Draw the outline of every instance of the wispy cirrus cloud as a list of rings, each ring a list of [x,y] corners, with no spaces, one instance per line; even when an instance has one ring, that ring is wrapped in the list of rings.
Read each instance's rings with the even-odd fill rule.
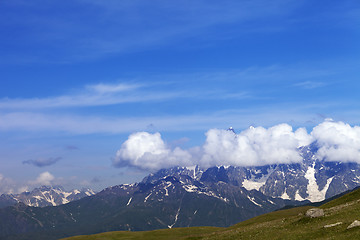
[[[289,85],[309,89],[323,87],[330,84],[323,79],[328,78],[338,77],[340,70],[335,70],[333,64],[329,66],[313,66],[297,64],[295,65],[273,65],[258,67],[255,66],[238,69],[229,69],[221,71],[211,71],[195,72],[183,74],[175,74],[149,75],[145,77],[137,76],[137,82],[126,80],[122,82],[108,83],[89,84],[77,89],[69,94],[64,94],[56,96],[27,98],[0,98],[0,110],[65,108],[78,107],[107,106],[110,105],[136,103],[153,102],[163,102],[176,99],[205,100],[236,100],[268,97],[265,93],[267,86],[275,87],[279,90],[283,90],[284,86]],[[305,79],[315,79],[313,80],[302,81]],[[264,86],[259,89],[259,85]]]
[[[273,65],[265,67],[253,67],[242,69],[235,69],[224,71],[215,71],[186,74],[174,74],[155,76],[149,76],[145,79],[138,77],[138,82],[104,83],[87,85],[69,94],[44,98],[8,99],[0,99],[0,131],[15,131],[22,130],[35,132],[40,131],[63,132],[75,134],[108,133],[120,133],[152,129],[176,131],[181,130],[202,130],[222,126],[226,127],[238,123],[240,127],[246,127],[251,123],[265,125],[274,124],[282,121],[303,123],[317,118],[318,114],[329,114],[334,118],[338,117],[337,112],[345,111],[344,106],[354,106],[353,101],[346,100],[308,101],[302,97],[298,98],[286,97],[298,90],[293,86],[305,79],[314,79],[318,83],[323,83],[325,79],[337,77],[339,74],[335,68],[329,71],[324,66],[290,66]],[[358,114],[353,114],[346,120],[351,122]],[[71,108],[81,109],[76,114]],[[279,99],[286,103],[279,105]],[[106,108],[87,108],[101,106]],[[178,108],[181,112],[172,110]],[[150,79],[151,84],[145,81]],[[268,91],[271,85],[272,90]]]
[[[97,92],[97,93],[102,94],[110,94],[114,93],[125,92],[137,89],[145,85],[141,84],[128,84],[124,83],[114,84],[108,84],[100,83],[98,84],[92,85],[88,85],[87,84],[86,89]]]
[[[48,109],[76,107],[81,107],[104,106],[122,104],[148,102],[158,102],[175,99],[241,99],[250,97],[249,93],[244,91],[232,92],[222,90],[192,89],[188,89],[184,90],[169,86],[165,88],[159,86],[169,85],[169,83],[135,84],[119,83],[121,84],[107,84],[101,83],[94,85],[87,85],[76,93],[65,95],[42,98],[28,98],[24,99],[12,98],[4,98],[0,99],[0,109],[14,110],[15,109]]]
[[[294,86],[299,87],[306,89],[313,89],[323,87],[327,85],[325,82],[313,81],[303,81],[305,82],[301,82],[294,84]]]
[[[207,36],[211,34],[215,38],[222,38],[226,34],[216,34],[216,28],[230,24],[237,24],[241,26],[241,33],[258,29],[263,29],[263,26],[257,26],[247,27],[248,21],[257,20],[263,22],[267,17],[278,16],[286,16],[299,6],[299,2],[279,0],[269,2],[264,0],[244,1],[226,1],[221,4],[210,1],[186,1],[179,3],[159,0],[148,3],[141,1],[89,1],[77,0],[69,4],[63,2],[59,4],[49,3],[37,0],[26,3],[20,0],[4,1],[3,6],[4,11],[0,13],[0,23],[10,28],[19,27],[26,29],[31,28],[31,35],[24,31],[21,39],[26,39],[27,44],[33,47],[44,45],[56,53],[56,58],[41,51],[27,55],[25,51],[12,53],[14,59],[23,59],[22,57],[36,61],[70,62],[127,52],[167,44],[172,44],[192,38],[196,38],[205,41],[209,41]],[[10,46],[19,44],[9,30],[9,36],[5,36],[3,41]],[[28,21],[22,21],[15,13],[22,10],[23,17]],[[287,21],[283,21],[274,25],[282,25]],[[157,13],[155,18],[153,12]]]
[[[153,92],[142,89],[144,85],[136,84],[126,84],[122,83],[118,84],[104,84],[91,85],[87,85],[77,93],[70,95],[55,96],[46,98],[13,99],[7,98],[0,99],[0,109],[32,109],[53,108],[76,107],[101,106],[136,102],[153,101],[157,101],[182,96],[182,92]]]
[[[282,121],[290,122],[296,125],[302,125],[311,120],[315,123],[322,120],[317,113],[306,112],[307,108],[303,106],[304,110],[297,109],[291,112],[291,107],[285,107],[281,112],[277,106],[273,107],[240,110],[235,109],[223,111],[207,112],[192,114],[161,115],[157,116],[123,117],[90,116],[74,115],[69,114],[65,115],[41,113],[18,112],[12,113],[0,114],[0,131],[15,131],[44,132],[51,133],[60,132],[72,134],[83,134],[106,133],[114,134],[148,130],[149,126],[157,131],[202,131],[220,126],[225,128],[232,126],[239,128],[246,128],[250,124],[267,126]],[[311,108],[317,107],[315,106],[308,106]]]

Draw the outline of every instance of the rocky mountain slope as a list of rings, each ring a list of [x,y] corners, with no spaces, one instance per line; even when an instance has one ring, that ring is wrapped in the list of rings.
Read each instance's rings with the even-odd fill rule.
[[[156,174],[146,177],[142,182],[128,185],[121,185],[108,188],[95,195],[55,207],[36,208],[21,204],[11,207],[0,209],[0,239],[30,239],[55,239],[62,237],[80,234],[87,234],[115,230],[149,230],[161,228],[167,228],[197,226],[227,226],[264,213],[272,211],[290,204],[301,204],[299,202],[269,197],[256,190],[249,191],[244,188],[220,181],[200,180],[196,174],[197,169],[175,168],[161,171]],[[173,172],[172,176],[167,175],[168,171]]]
[[[246,239],[257,239],[261,240],[266,239],[338,239],[342,240],[353,239],[360,239],[360,219],[359,215],[360,207],[360,188],[347,194],[339,196],[315,209],[317,211],[311,210],[315,208],[312,206],[305,206],[278,211],[262,215],[242,222],[227,228],[220,228],[200,227],[169,229],[140,232],[130,232],[126,231],[110,232],[87,236],[77,236],[64,239],[65,240],[86,240],[95,239],[99,240],[112,239],[120,240],[131,239],[148,239],[165,240],[169,239],[180,240],[188,240],[192,239],[207,240]],[[318,216],[308,214],[310,212],[322,212]]]
[[[94,190],[88,189],[66,191],[60,186],[56,186],[52,187],[48,186],[41,186],[43,187],[33,189],[31,192],[23,192],[19,194],[2,194],[0,197],[0,208],[2,207],[11,206],[16,204],[20,202],[26,205],[35,207],[56,206],[68,203],[72,201],[80,199],[87,196],[91,196],[95,194]]]

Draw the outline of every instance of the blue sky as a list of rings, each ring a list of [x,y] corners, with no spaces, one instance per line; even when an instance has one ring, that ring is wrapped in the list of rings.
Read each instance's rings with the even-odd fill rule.
[[[239,132],[251,126],[262,126],[267,128],[284,122],[296,128],[305,127],[309,130],[327,118],[359,126],[360,20],[360,3],[356,1],[263,0],[247,1],[132,1],[99,0],[49,1],[4,0],[0,4],[0,144],[0,192],[15,191],[41,184],[40,173],[50,172],[52,184],[62,184],[68,188],[89,186],[99,190],[107,186],[141,180],[149,171],[131,167],[114,167],[112,163],[117,151],[132,133],[141,131],[158,132],[169,147],[186,149],[204,144],[206,131],[213,128],[225,129],[232,125]]]

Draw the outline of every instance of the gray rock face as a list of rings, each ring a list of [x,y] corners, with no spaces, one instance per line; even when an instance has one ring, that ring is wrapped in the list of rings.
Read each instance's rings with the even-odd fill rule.
[[[3,194],[1,195],[0,196],[0,208],[6,207],[8,206],[12,206],[19,202],[18,201],[13,194]]]
[[[317,208],[313,208],[308,210],[307,209],[306,216],[308,217],[315,218],[324,216],[324,212],[323,209]]]
[[[347,227],[347,229],[351,229],[351,228],[360,226],[360,221],[356,220],[354,222]]]

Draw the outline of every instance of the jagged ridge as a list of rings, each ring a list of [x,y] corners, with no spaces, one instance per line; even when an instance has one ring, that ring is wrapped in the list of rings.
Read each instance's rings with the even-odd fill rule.
[[[89,189],[85,189],[77,190],[77,189],[70,191],[65,191],[63,187],[59,186],[41,186],[43,187],[33,189],[31,192],[27,191],[19,194],[2,194],[0,197],[0,207],[12,206],[13,205],[20,202],[25,204],[29,206],[37,207],[56,206],[68,203],[72,201],[80,199],[87,196],[91,196],[95,194],[94,190]]]

